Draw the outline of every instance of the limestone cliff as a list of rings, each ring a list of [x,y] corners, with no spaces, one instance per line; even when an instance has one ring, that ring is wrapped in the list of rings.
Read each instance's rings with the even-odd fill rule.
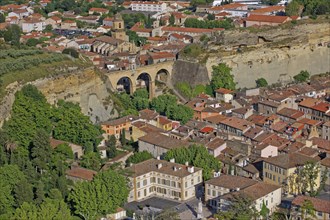
[[[313,75],[321,73],[330,72],[330,66],[329,62],[330,58],[330,25],[326,22],[317,24],[301,24],[288,28],[278,27],[257,32],[241,31],[236,30],[222,34],[219,41],[226,45],[214,45],[210,47],[210,51],[209,58],[206,64],[209,74],[211,73],[213,65],[223,62],[227,63],[233,70],[232,72],[239,87],[254,87],[256,79],[263,77],[271,84],[279,82],[286,83],[292,80],[294,75],[298,74],[302,70],[306,70]]]
[[[118,113],[114,107],[112,101],[107,99],[109,96],[109,91],[111,87],[106,81],[102,80],[101,75],[96,72],[93,67],[83,70],[79,70],[74,72],[63,74],[58,76],[41,79],[31,82],[34,85],[44,94],[50,104],[56,104],[57,100],[61,99],[79,104],[84,114],[89,116],[93,122],[104,121],[110,118],[117,117]],[[23,85],[21,85],[16,82],[7,87],[8,94],[2,101],[0,107],[0,125],[2,125],[3,121],[10,116],[10,112],[15,96],[14,94],[21,89]]]
[[[212,66],[223,62],[227,64],[231,67],[238,88],[251,87],[256,87],[255,80],[262,77],[266,79],[270,85],[277,82],[286,83],[292,80],[293,76],[297,74],[302,70],[308,70],[312,75],[321,73],[330,72],[330,26],[327,20],[318,21],[315,24],[315,21],[304,21],[300,24],[287,24],[284,26],[251,30],[243,29],[236,29],[232,31],[226,31],[217,36],[207,45],[207,52],[208,58],[206,64],[192,63],[188,61],[178,61],[174,66],[174,73],[175,81],[187,81],[193,85],[204,83],[207,78],[211,79]],[[198,77],[195,76],[198,71]],[[200,56],[204,57],[205,53]],[[204,76],[208,73],[208,77]]]

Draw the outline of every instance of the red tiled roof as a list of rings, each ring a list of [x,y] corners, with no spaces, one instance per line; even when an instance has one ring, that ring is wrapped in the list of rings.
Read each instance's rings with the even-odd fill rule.
[[[102,8],[101,8],[90,8],[89,11],[100,12],[105,12],[103,13],[108,12],[108,9]]]
[[[66,175],[69,176],[77,178],[84,180],[88,180],[89,181],[93,180],[93,178],[97,173],[97,172],[93,170],[87,169],[80,167],[72,167],[72,168],[66,171]]]
[[[216,93],[225,94],[229,94],[233,93],[233,91],[228,89],[222,88],[220,88],[216,90]]]
[[[149,55],[154,59],[170,58],[174,58],[176,56],[172,53],[166,52],[160,52],[156,53],[153,53]]]
[[[167,26],[162,28],[162,31],[169,32],[178,32],[195,33],[210,33],[214,31],[212,29],[198,28],[192,28],[176,27],[171,27]]]
[[[251,14],[250,16],[246,18],[246,21],[255,21],[260,22],[277,23],[283,23],[290,19],[288,16],[277,16],[263,15]]]
[[[235,3],[231,3],[233,4],[229,4],[221,6],[215,6],[209,9],[209,10],[214,11],[221,11],[227,9],[233,9],[245,6],[245,4]]]
[[[321,212],[326,213],[330,213],[330,201],[320,199],[312,197],[306,196],[297,196],[292,202],[293,205],[298,206],[302,206],[305,200],[309,200],[312,203],[315,210]]]
[[[271,6],[267,7],[258,9],[252,11],[251,13],[266,13],[270,12],[281,11],[285,10],[285,6]]]
[[[330,103],[322,102],[319,103],[311,107],[312,109],[322,112],[326,113],[326,112],[330,110]]]
[[[209,133],[213,131],[214,129],[211,127],[207,127],[209,126],[202,128],[200,131],[200,132],[205,133]]]

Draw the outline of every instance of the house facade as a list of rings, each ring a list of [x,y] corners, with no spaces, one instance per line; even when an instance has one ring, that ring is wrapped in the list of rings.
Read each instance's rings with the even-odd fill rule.
[[[143,200],[150,197],[156,196],[179,201],[185,201],[192,198],[195,198],[197,189],[202,183],[202,169],[191,166],[178,164],[177,163],[154,159],[152,159],[133,165],[126,170],[133,174],[130,176],[131,189],[128,199],[128,202]]]

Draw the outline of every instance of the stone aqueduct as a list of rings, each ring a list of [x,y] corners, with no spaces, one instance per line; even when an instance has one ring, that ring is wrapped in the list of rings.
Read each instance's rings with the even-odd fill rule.
[[[122,81],[129,85],[128,89],[130,94],[134,93],[138,86],[139,80],[142,80],[148,83],[147,87],[149,92],[149,97],[151,98],[155,96],[155,86],[156,88],[155,81],[160,80],[160,76],[166,74],[166,79],[168,80],[171,78],[174,61],[168,61],[136,68],[135,70],[116,71],[112,72],[106,74],[114,90],[116,91],[118,83]]]

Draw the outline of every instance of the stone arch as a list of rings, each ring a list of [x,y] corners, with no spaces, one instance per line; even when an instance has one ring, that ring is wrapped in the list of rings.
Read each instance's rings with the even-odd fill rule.
[[[149,93],[152,89],[151,82],[152,84],[152,78],[150,74],[146,72],[143,72],[139,74],[136,79],[136,89],[145,88],[146,88]]]
[[[170,76],[170,72],[167,69],[163,68],[159,70],[158,70],[156,74],[156,78],[154,78],[158,81],[166,83],[168,80]]]
[[[120,78],[117,82],[116,86],[116,90],[120,92],[124,92],[124,91],[128,94],[133,94],[133,84],[131,78],[127,76],[124,76]]]

